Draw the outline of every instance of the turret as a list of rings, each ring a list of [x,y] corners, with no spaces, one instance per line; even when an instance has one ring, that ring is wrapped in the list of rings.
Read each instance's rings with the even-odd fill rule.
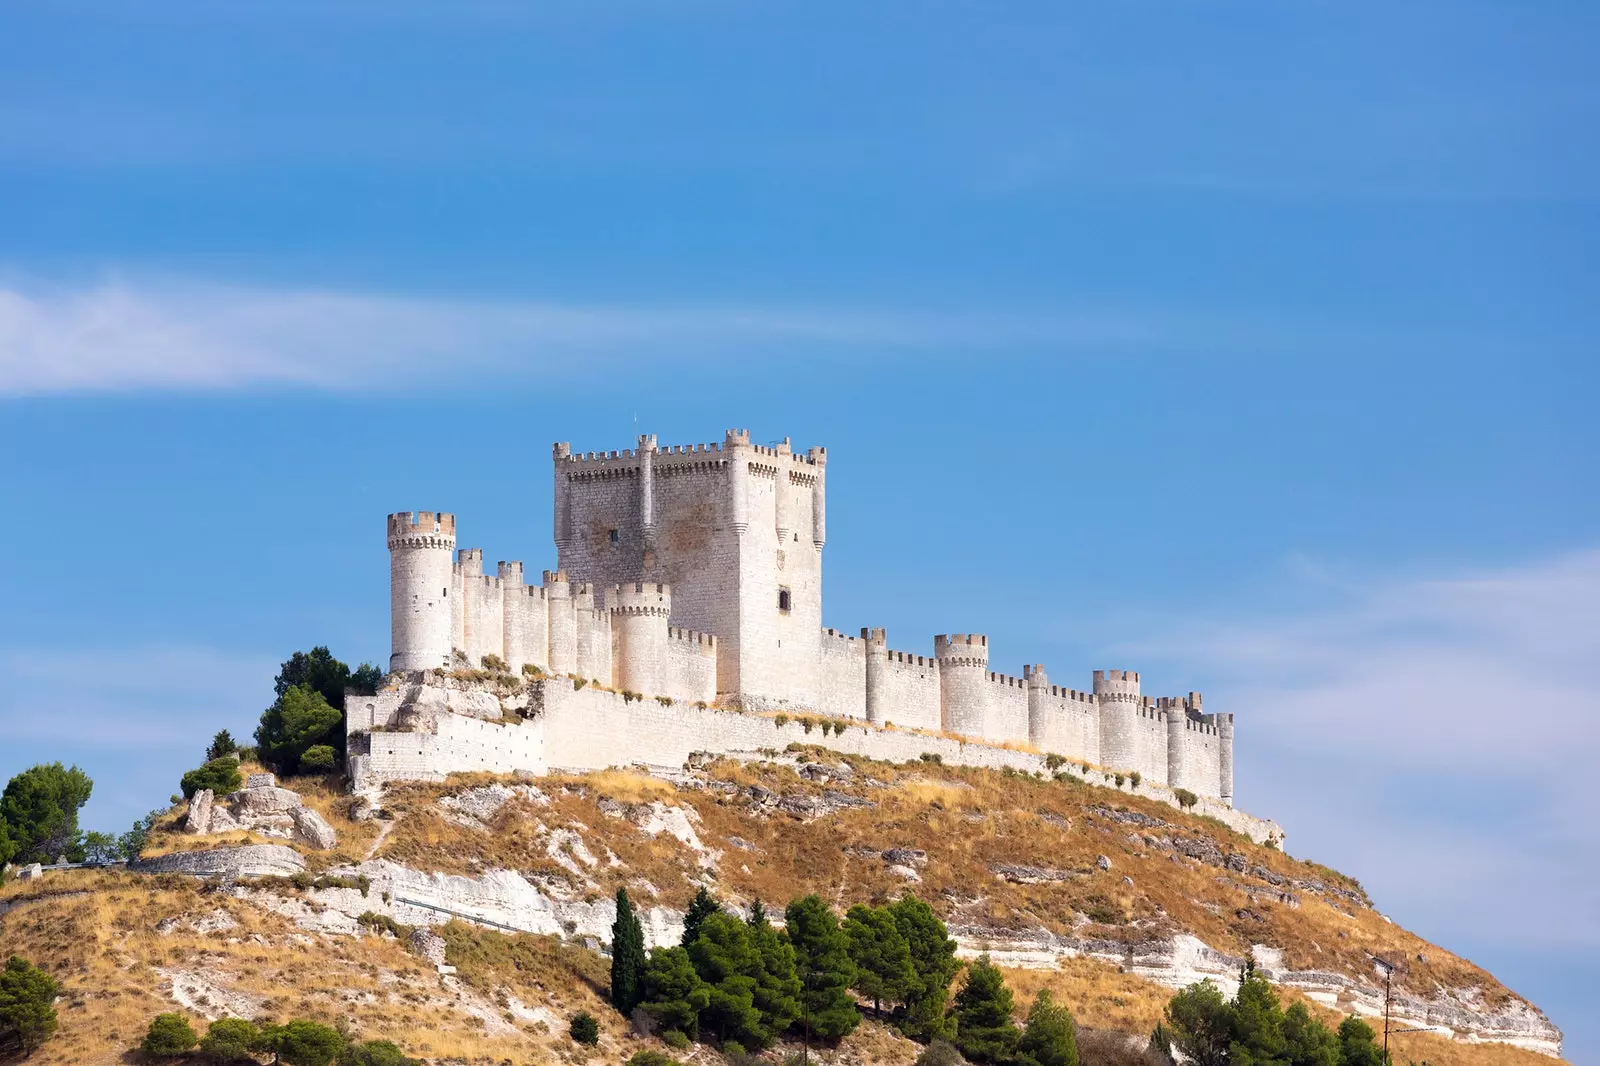
[[[607,598],[615,647],[613,676],[615,688],[649,695],[665,694],[668,666],[667,638],[671,604],[671,587],[657,582],[614,586]]]
[[[438,668],[448,665],[451,656],[452,621],[450,591],[452,583],[452,558],[455,545],[455,515],[447,513],[423,512],[400,512],[387,516],[387,542],[391,557],[391,672]]]
[[[826,543],[826,531],[825,510],[826,488],[825,474],[827,461],[826,447],[816,446],[808,450],[807,457],[815,469],[815,482],[813,488],[812,519],[812,538],[815,549],[820,552]]]
[[[570,518],[570,487],[563,467],[571,457],[570,443],[558,442],[553,445],[553,463],[554,467],[553,534],[558,551],[558,562],[569,546],[571,525]]]
[[[867,719],[873,723],[883,726],[891,709],[888,705],[888,695],[886,630],[882,628],[862,628],[860,633],[865,649],[865,708]]]
[[[1111,769],[1126,770],[1135,768],[1138,764],[1136,724],[1141,703],[1138,672],[1115,670],[1106,671],[1096,670],[1093,675],[1093,685],[1100,711],[1100,749],[1101,763]]]
[[[642,536],[646,553],[654,553],[656,528],[654,498],[654,461],[657,450],[657,438],[653,435],[638,435],[638,454],[640,462],[640,474],[639,483]]]
[[[747,453],[750,446],[750,434],[748,429],[740,430],[730,429],[725,432],[724,451],[728,456],[729,495],[731,511],[730,525],[736,534],[741,536],[748,530],[749,522],[748,483],[749,474]]]
[[[1164,714],[1167,736],[1167,747],[1166,784],[1171,788],[1190,787],[1190,774],[1187,764],[1187,741],[1190,703],[1179,697],[1164,697],[1157,700],[1158,709]],[[1190,701],[1198,708],[1198,693],[1190,693]]]
[[[547,571],[543,572],[543,582],[546,592],[548,617],[549,664],[552,674],[567,674],[577,672],[577,641],[576,624],[569,580],[565,570]]]
[[[1230,807],[1234,806],[1233,766],[1234,715],[1229,713],[1215,715],[1216,724],[1218,728],[1220,797],[1223,804]]]
[[[1024,665],[1023,675],[1028,688],[1028,720],[1029,742],[1036,746],[1044,747],[1048,745],[1053,734],[1051,718],[1050,691],[1048,676],[1042,664]]]
[[[952,634],[935,636],[935,653],[940,675],[941,722],[944,731],[972,737],[986,737],[989,723],[988,662],[987,637],[981,634]]]

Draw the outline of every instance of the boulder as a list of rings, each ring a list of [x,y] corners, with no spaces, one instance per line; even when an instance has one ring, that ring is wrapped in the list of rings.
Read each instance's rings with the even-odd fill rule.
[[[245,785],[246,789],[251,789],[277,786],[277,780],[274,774],[268,772],[247,775]]]
[[[927,864],[927,854],[925,850],[906,847],[895,847],[882,852],[882,859],[888,864],[915,867],[920,867]]]
[[[1112,869],[1112,860],[1107,856],[1102,854],[1096,857],[1095,865],[1098,869],[1104,871],[1108,871]]]
[[[191,797],[183,831],[193,834],[203,834],[211,832],[211,825],[214,802],[214,792],[210,789],[200,789]]]
[[[274,844],[262,844],[173,853],[129,862],[129,870],[139,873],[181,873],[199,877],[222,876],[290,876],[305,870],[305,859],[290,847]]]
[[[291,811],[302,806],[301,797],[294,791],[274,786],[264,786],[255,788],[249,788],[230,794],[227,800],[236,816],[243,818]]]
[[[299,806],[292,813],[296,838],[307,845],[319,850],[330,850],[336,845],[336,833],[320,814],[313,809]]]
[[[407,940],[408,947],[416,954],[436,966],[446,965],[446,956],[447,944],[444,938],[426,927],[419,927],[411,932]]]

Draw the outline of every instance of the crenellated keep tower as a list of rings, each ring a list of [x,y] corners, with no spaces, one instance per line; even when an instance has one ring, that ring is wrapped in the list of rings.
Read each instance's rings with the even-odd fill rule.
[[[935,657],[938,662],[942,728],[948,732],[975,737],[985,737],[989,734],[988,648],[986,634],[952,634],[934,636]]]

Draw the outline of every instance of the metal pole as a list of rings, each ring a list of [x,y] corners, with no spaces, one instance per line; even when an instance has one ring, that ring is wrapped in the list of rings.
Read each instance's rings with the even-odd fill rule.
[[[1392,1000],[1392,968],[1386,968],[1385,1022],[1384,1039],[1384,1060],[1385,1066],[1389,1066],[1390,1061],[1389,1052],[1390,1020],[1390,1011]]]

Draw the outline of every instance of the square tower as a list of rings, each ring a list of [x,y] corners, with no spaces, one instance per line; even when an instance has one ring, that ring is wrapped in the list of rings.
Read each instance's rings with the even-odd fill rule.
[[[561,570],[600,589],[636,581],[665,582],[673,587],[672,623],[718,636],[718,699],[748,709],[817,706],[821,624],[822,552],[825,541],[825,448],[795,454],[787,438],[773,446],[752,445],[748,430],[729,430],[721,443],[659,448],[653,436],[640,436],[638,450],[574,454],[566,444],[555,444],[555,536]]]

